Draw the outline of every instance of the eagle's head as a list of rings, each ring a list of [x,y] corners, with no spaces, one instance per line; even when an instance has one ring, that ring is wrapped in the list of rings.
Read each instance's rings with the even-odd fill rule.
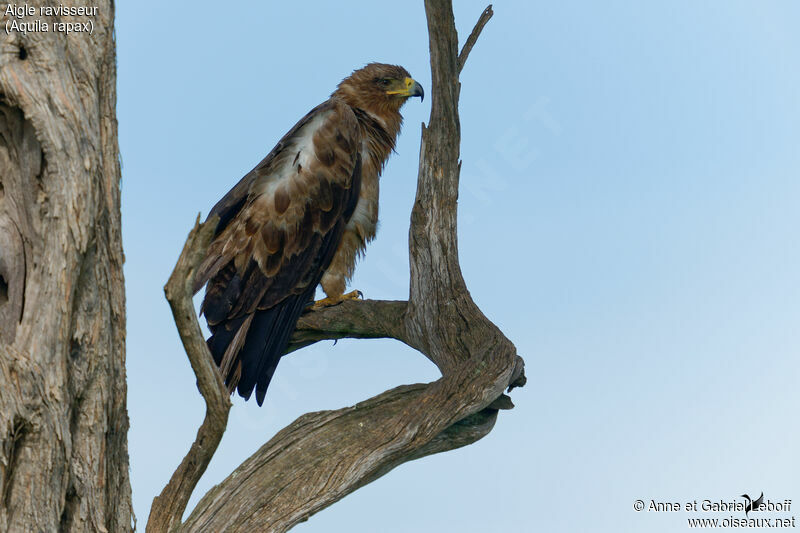
[[[414,80],[406,70],[400,66],[377,63],[371,63],[355,71],[340,83],[333,95],[341,98],[350,106],[382,116],[398,113],[403,104],[411,97],[416,96],[424,99],[424,92],[422,86]]]

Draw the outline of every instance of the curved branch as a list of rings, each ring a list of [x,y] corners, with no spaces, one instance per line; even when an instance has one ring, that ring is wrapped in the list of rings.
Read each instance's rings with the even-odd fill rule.
[[[398,387],[352,407],[303,415],[279,433],[239,467],[224,481],[206,493],[186,522],[182,531],[261,531],[285,531],[358,488],[378,478],[404,462],[471,444],[487,434],[494,425],[497,410],[488,409],[455,422],[433,435],[426,434],[415,424],[407,424],[424,402],[429,385],[416,384]],[[440,405],[426,405],[427,409],[441,413]]]
[[[154,499],[146,529],[153,532],[166,532],[179,524],[191,494],[214,454],[226,428],[229,410],[231,406],[229,395],[204,340],[192,301],[192,285],[196,270],[212,238],[218,219],[214,218],[201,226],[199,214],[195,226],[189,235],[173,272],[164,288],[166,297],[169,302],[183,345],[197,379],[199,389],[206,403],[205,418],[189,451],[159,496]]]
[[[287,354],[301,348],[323,340],[335,340],[343,338],[393,338],[410,345],[410,342],[403,326],[403,316],[408,302],[400,301],[358,300],[360,301],[346,301],[336,306],[307,313],[301,316],[286,352]]]

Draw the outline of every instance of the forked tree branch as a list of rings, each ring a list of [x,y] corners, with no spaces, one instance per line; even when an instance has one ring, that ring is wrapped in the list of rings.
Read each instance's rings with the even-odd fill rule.
[[[197,379],[198,387],[206,403],[206,414],[195,440],[187,454],[160,495],[154,499],[146,529],[153,532],[169,531],[179,524],[191,494],[214,454],[225,430],[231,404],[228,393],[204,340],[192,301],[192,286],[196,270],[212,238],[217,222],[216,217],[201,226],[198,219],[185,244],[175,268],[164,289],[185,350]]]
[[[459,74],[463,69],[469,55],[483,29],[493,15],[492,5],[489,5],[482,13],[479,19],[463,46],[458,58],[458,70]]]
[[[482,28],[491,16],[491,5],[483,14],[459,56],[451,0],[426,0],[433,86],[430,126],[423,129],[417,196],[412,213],[409,240],[411,288],[408,302],[394,301],[349,302],[302,316],[287,352],[324,339],[387,337],[397,339],[420,351],[438,366],[443,376],[432,383],[400,386],[348,408],[304,414],[276,435],[201,499],[186,521],[175,529],[182,531],[284,531],[404,462],[467,445],[485,436],[494,426],[498,409],[513,408],[503,389],[524,385],[524,364],[510,341],[481,312],[469,296],[458,262],[456,231],[459,163],[458,75]],[[191,490],[196,482],[195,471],[181,466],[171,482]],[[201,386],[201,393],[216,395],[223,390],[218,376],[216,391]],[[198,327],[193,327],[196,343],[202,342]],[[185,503],[160,506],[182,510]],[[206,365],[214,364],[205,350]],[[173,519],[168,527],[178,526]]]

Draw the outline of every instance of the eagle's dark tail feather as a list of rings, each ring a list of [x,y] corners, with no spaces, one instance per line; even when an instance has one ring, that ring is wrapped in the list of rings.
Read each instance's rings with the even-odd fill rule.
[[[247,331],[245,341],[236,359],[241,366],[237,389],[240,396],[248,400],[254,389],[256,390],[256,401],[260,407],[263,403],[267,389],[278,363],[288,344],[297,322],[304,309],[315,293],[310,290],[303,294],[290,296],[269,309],[256,311]],[[243,317],[215,327],[207,343],[217,365],[221,364],[224,353],[247,317]],[[236,373],[236,362],[224,382],[229,386]]]
[[[244,321],[246,317],[233,320],[214,326],[209,326],[212,334],[207,340],[207,345],[218,367],[221,365],[224,354],[227,348],[233,340],[236,334]],[[227,386],[230,376],[225,376],[225,382]]]

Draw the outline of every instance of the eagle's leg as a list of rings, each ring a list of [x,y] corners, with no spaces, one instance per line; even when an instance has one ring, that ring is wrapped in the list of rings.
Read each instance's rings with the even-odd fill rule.
[[[330,296],[314,302],[310,307],[311,310],[317,310],[336,305],[344,301],[351,300],[357,300],[363,298],[363,294],[358,289],[345,294]]]
[[[358,252],[364,249],[366,243],[359,235],[355,228],[348,225],[344,232],[339,246],[331,262],[320,280],[320,284],[327,297],[313,303],[310,307],[312,311],[336,305],[344,301],[363,298],[361,291],[355,290],[345,294],[347,282],[352,277]]]

